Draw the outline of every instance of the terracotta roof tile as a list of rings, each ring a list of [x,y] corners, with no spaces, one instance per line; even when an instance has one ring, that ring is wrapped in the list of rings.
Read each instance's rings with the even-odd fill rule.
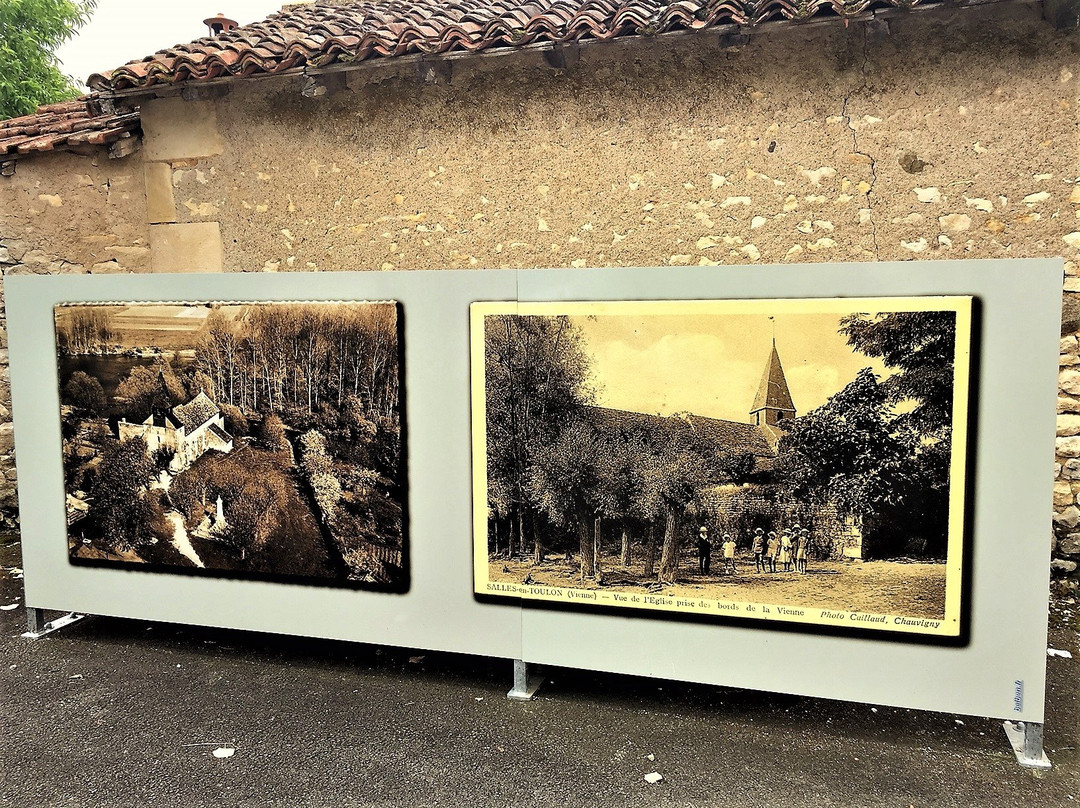
[[[43,106],[33,115],[0,121],[0,158],[45,151],[61,150],[84,145],[103,145],[140,134],[139,114],[135,112],[119,114],[100,114],[94,111],[94,96],[85,96],[76,100]]]
[[[223,76],[281,72],[291,68],[408,55],[523,47],[536,42],[563,43],[584,39],[604,40],[625,36],[643,36],[729,25],[754,25],[771,20],[801,21],[816,16],[850,17],[877,8],[907,8],[937,0],[449,0],[321,0],[313,4],[290,7],[265,19],[218,35],[169,48],[106,73],[92,75],[87,83],[96,90],[114,91]]]

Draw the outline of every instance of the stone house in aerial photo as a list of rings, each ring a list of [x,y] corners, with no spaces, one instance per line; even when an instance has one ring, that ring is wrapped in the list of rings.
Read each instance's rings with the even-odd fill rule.
[[[1080,163],[1076,124],[1080,85],[1075,2],[774,2],[643,2],[356,2],[320,0],[286,5],[279,14],[247,25],[212,19],[209,35],[91,75],[89,96],[0,124],[0,269],[3,273],[236,272],[409,269],[662,266],[1063,256],[1065,265],[1054,527],[1046,532],[1068,570],[1080,559],[1080,262]],[[179,415],[167,422],[126,426],[178,444],[203,436],[177,457],[229,443],[206,419],[194,428]],[[17,520],[11,423],[0,424],[0,512],[9,524]],[[0,420],[10,421],[6,372],[0,384]]]
[[[200,392],[191,402],[173,407],[169,414],[152,414],[142,423],[131,423],[121,419],[118,424],[118,436],[121,441],[137,436],[143,437],[146,441],[148,451],[152,453],[165,449],[174,453],[168,469],[176,474],[187,469],[206,452],[212,450],[224,453],[232,451],[234,443],[233,438],[225,429],[224,417],[219,408],[204,392]]]

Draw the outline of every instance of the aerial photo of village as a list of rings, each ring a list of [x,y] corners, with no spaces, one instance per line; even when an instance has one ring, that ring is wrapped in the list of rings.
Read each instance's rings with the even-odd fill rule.
[[[318,303],[65,305],[55,309],[69,554],[73,563],[118,565],[130,568],[400,590],[408,585],[403,513],[406,497],[400,399],[401,350],[396,303]]]

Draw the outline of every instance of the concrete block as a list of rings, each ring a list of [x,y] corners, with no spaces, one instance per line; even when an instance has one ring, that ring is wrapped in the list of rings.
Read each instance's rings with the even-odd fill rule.
[[[150,226],[151,272],[220,272],[223,268],[223,254],[219,222],[214,222],[200,223],[157,224]]]
[[[141,106],[141,119],[144,136],[144,157],[151,162],[167,162],[179,160],[203,158],[221,154],[224,149],[224,142],[218,131],[215,104],[207,101],[186,101],[178,97],[149,100]]]
[[[177,221],[172,182],[172,165],[164,161],[145,164],[145,179],[147,220],[149,224],[170,223]]]

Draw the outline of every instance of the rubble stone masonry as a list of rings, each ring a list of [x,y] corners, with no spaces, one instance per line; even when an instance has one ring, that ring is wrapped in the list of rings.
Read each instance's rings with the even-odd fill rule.
[[[1060,568],[1080,557],[1080,304],[1080,183],[1080,34],[1058,31],[1041,19],[1039,7],[1012,3],[894,16],[885,24],[777,26],[736,48],[719,47],[716,34],[613,42],[582,47],[579,61],[554,70],[536,54],[458,59],[448,71],[418,71],[415,63],[390,59],[361,64],[306,98],[300,78],[234,79],[225,94],[191,103],[175,97],[143,103],[145,148],[125,159],[47,154],[21,160],[14,177],[0,177],[0,264],[5,272],[288,271],[505,267],[658,266],[1060,256],[1065,258],[1061,393],[1053,522]],[[11,427],[0,425],[0,510],[12,519]],[[0,386],[1,420],[8,420],[8,390]]]

